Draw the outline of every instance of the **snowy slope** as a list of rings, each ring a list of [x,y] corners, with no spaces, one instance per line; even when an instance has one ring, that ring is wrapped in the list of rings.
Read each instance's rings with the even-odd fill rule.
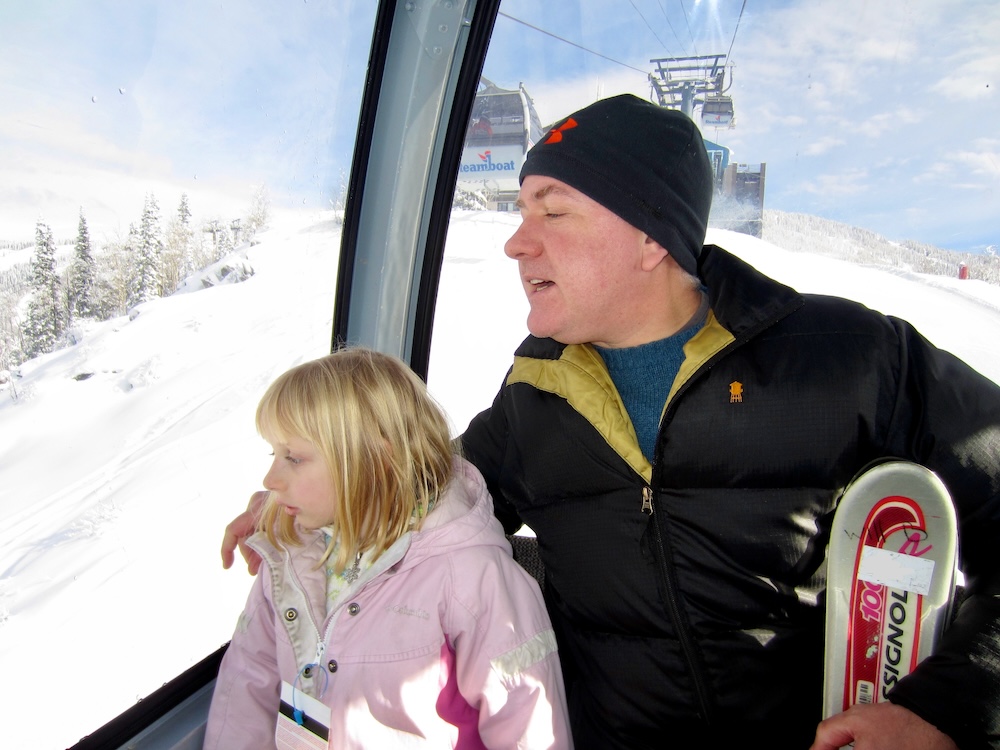
[[[253,431],[253,410],[267,383],[293,363],[322,354],[329,347],[339,230],[333,223],[306,216],[274,226],[247,255],[256,273],[247,281],[153,301],[140,307],[138,316],[99,323],[82,332],[79,344],[23,364],[13,385],[0,386],[0,663],[7,678],[0,687],[0,714],[5,748],[63,748],[111,718],[228,640],[251,580],[243,569],[222,572],[217,552],[223,528],[256,489],[268,464],[268,449]],[[525,331],[526,306],[513,262],[503,255],[503,242],[519,221],[515,215],[457,213],[454,219],[438,305],[429,382],[459,432],[472,415],[489,404]],[[779,248],[743,235],[714,230],[709,237],[773,276],[804,291],[839,294],[911,320],[929,339],[961,356],[994,381],[1000,382],[1000,356],[990,344],[1000,330],[1000,289],[978,282],[882,271]],[[52,702],[59,717],[38,739],[36,723],[23,721],[41,700]]]

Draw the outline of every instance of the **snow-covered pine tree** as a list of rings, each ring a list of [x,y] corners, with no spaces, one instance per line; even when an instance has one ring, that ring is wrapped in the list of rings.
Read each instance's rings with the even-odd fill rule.
[[[18,325],[14,298],[0,294],[0,371],[6,371],[19,364],[25,359],[23,349],[24,343],[24,331],[22,326]]]
[[[13,263],[7,268],[0,270],[0,371],[8,370],[24,361],[26,357],[24,353],[24,328],[18,308],[21,300],[30,293],[31,266],[29,262]],[[14,249],[22,249],[31,245],[20,244]],[[14,243],[8,243],[7,247],[14,247]]]
[[[51,229],[40,219],[36,225],[35,253],[31,265],[31,293],[24,327],[25,353],[29,358],[54,350],[65,329],[64,301],[61,282],[56,269],[56,250]]]
[[[178,218],[181,225],[188,228],[190,224],[191,214],[188,201],[188,197],[186,193],[182,193],[178,209]]]
[[[68,286],[68,297],[70,313],[74,316],[85,317],[92,317],[97,315],[98,307],[96,296],[97,290],[95,278],[95,262],[92,254],[88,226],[81,207],[77,236],[72,263],[70,267]]]
[[[136,232],[134,225],[130,226],[129,246],[135,253],[136,260],[135,265],[136,272],[129,303],[131,307],[162,295],[163,291],[161,274],[162,246],[159,224],[159,208],[154,195],[148,194],[146,198],[138,232]]]
[[[235,245],[232,233],[228,225],[222,225],[218,233],[218,246],[216,251],[217,259],[221,259],[233,252]]]
[[[151,274],[146,259],[141,256],[139,233],[134,223],[129,225],[129,232],[122,246],[125,257],[125,265],[128,275],[128,294],[126,308],[129,309],[155,296],[154,289],[150,287],[151,281]]]

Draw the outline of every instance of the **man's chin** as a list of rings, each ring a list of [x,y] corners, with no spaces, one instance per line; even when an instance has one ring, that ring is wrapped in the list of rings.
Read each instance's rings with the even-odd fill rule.
[[[549,338],[565,343],[561,341],[559,328],[551,322],[542,319],[542,316],[534,314],[534,310],[528,313],[526,324],[529,332],[537,338]]]
[[[527,327],[530,334],[535,337],[540,339],[549,338],[555,339],[557,333],[548,327],[532,324],[529,318]]]
[[[529,321],[528,329],[532,336],[542,339],[551,339],[563,345],[588,343],[584,341],[577,341],[563,332],[549,328],[538,326],[533,326]]]

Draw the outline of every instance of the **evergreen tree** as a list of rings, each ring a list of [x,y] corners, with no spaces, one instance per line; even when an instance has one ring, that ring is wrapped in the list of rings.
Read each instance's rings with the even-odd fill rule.
[[[233,236],[228,226],[222,225],[218,234],[217,260],[223,258],[232,252],[235,246]]]
[[[136,251],[136,275],[134,289],[130,307],[162,295],[162,281],[160,271],[162,248],[159,224],[159,208],[154,196],[150,194],[146,198],[138,233],[133,242],[134,226],[130,230],[130,246]]]
[[[19,311],[19,302],[30,294],[31,265],[29,261],[14,264],[0,271],[0,371],[6,370],[19,364],[27,358],[25,354],[25,327],[22,320],[23,316]]]
[[[155,296],[149,286],[150,274],[140,250],[139,233],[134,223],[129,225],[129,232],[123,244],[125,272],[127,272],[128,292],[126,309],[129,309]]]
[[[97,314],[96,286],[95,281],[95,265],[91,250],[91,245],[87,223],[81,207],[78,231],[73,260],[70,270],[68,289],[69,306],[71,315],[87,317],[91,317]]]
[[[186,193],[182,193],[178,210],[178,218],[182,227],[189,227],[191,215],[188,203],[188,198]]]
[[[0,371],[7,370],[21,363],[24,359],[23,351],[24,339],[24,327],[17,324],[14,299],[0,294]]]
[[[36,225],[35,253],[31,266],[31,292],[25,324],[25,347],[27,356],[31,357],[54,350],[65,329],[66,320],[64,316],[61,283],[56,268],[56,251],[51,229],[40,219]]]

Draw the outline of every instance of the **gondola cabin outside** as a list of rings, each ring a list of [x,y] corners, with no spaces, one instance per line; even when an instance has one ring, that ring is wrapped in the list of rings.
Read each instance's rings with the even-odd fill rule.
[[[710,95],[705,98],[701,110],[702,122],[705,127],[729,127],[734,124],[734,111],[732,97],[724,95]]]
[[[476,197],[489,209],[512,210],[519,189],[518,175],[526,153],[542,135],[542,127],[531,98],[521,84],[517,90],[503,89],[484,79],[485,86],[477,93],[469,123],[458,176],[458,187]]]

